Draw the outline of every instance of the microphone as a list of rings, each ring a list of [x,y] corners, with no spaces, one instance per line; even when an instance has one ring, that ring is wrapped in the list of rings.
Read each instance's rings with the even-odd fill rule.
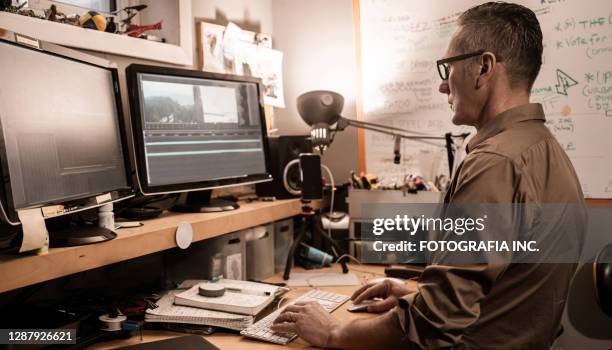
[[[330,126],[325,123],[317,123],[312,125],[310,134],[313,147],[324,150],[326,148],[330,145],[332,140],[331,135]]]
[[[394,164],[400,164],[401,158],[400,147],[401,149],[401,139],[399,136],[395,136],[394,139]]]
[[[311,141],[314,147],[319,149],[322,152],[332,143],[333,137],[330,127],[338,122],[341,117],[341,113],[344,105],[344,100],[343,96],[335,92],[326,90],[315,90],[300,95],[297,99],[297,108],[300,115],[307,125],[311,126]]]

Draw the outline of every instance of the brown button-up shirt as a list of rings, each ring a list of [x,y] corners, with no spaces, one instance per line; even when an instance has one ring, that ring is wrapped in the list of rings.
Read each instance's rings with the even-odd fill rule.
[[[467,349],[549,349],[558,332],[570,281],[576,267],[576,263],[528,263],[446,265],[434,262],[426,268],[418,284],[418,292],[403,297],[394,311],[410,345],[415,348],[435,349],[442,348]],[[466,157],[457,170],[445,199],[445,203],[574,203],[583,209],[584,201],[579,182],[571,163],[564,151],[544,124],[545,118],[541,104],[527,104],[506,111],[498,115],[487,125],[480,129],[468,144]],[[583,230],[587,215],[583,212],[576,220],[576,215],[560,216],[554,219],[559,223],[539,230]],[[584,239],[583,231],[572,235]],[[554,237],[558,232],[549,232]],[[582,239],[575,243],[582,245]]]

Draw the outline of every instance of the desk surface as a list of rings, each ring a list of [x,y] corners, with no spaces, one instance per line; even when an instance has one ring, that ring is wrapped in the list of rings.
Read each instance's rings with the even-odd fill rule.
[[[50,249],[48,253],[40,255],[0,255],[0,275],[3,279],[0,283],[0,293],[33,284],[149,254],[176,247],[175,233],[179,223],[186,220],[193,226],[193,242],[260,225],[298,215],[301,211],[300,199],[291,199],[266,202],[255,201],[250,203],[242,203],[240,208],[233,211],[214,213],[193,213],[183,214],[166,212],[158,218],[144,221],[143,227],[117,230],[118,238],[102,243],[75,247]],[[321,207],[321,201],[316,201],[310,204],[315,210]]]
[[[260,341],[243,337],[236,333],[224,332],[218,332],[205,338],[216,346],[221,349],[246,349],[250,350],[267,349],[298,349],[313,348],[299,337],[285,346]],[[350,265],[349,270],[357,275],[362,283],[370,279],[384,276],[384,266],[358,265]],[[141,343],[140,337],[134,333],[135,335],[128,339],[100,343],[88,348],[97,350],[108,349],[124,346],[132,345]],[[339,320],[347,321],[359,318],[367,318],[376,317],[378,314],[358,313],[351,313],[346,310],[347,302],[331,313]],[[143,332],[143,338],[142,342],[150,342],[185,335],[180,333],[165,331],[157,331],[147,330]],[[319,289],[330,291],[350,296],[358,286],[340,286],[338,287],[319,287]],[[309,287],[296,287],[286,294],[288,300],[293,299],[309,290]],[[283,280],[280,273],[266,280],[267,282],[280,282]],[[316,270],[318,272],[331,271],[338,272],[342,271],[336,266],[331,268]],[[416,287],[416,282],[409,281],[408,283]],[[304,271],[301,269],[297,268],[293,271]]]

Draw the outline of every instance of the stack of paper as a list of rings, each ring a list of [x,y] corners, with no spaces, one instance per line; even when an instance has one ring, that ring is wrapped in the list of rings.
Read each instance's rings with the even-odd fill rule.
[[[157,301],[158,307],[154,309],[147,309],[145,316],[145,322],[152,322],[183,323],[191,324],[206,325],[220,327],[235,330],[241,330],[246,328],[253,323],[253,316],[247,315],[243,315],[225,312],[209,310],[185,306],[174,305],[175,295],[185,291],[181,290],[174,290],[169,292]]]

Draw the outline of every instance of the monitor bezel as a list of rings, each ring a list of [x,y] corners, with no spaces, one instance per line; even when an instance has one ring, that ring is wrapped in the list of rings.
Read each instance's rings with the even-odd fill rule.
[[[234,75],[149,65],[131,64],[126,69],[126,75],[128,90],[131,119],[132,145],[136,167],[136,182],[141,193],[145,195],[152,195],[207,190],[218,188],[243,185],[272,181],[270,157],[268,142],[263,96],[264,88],[261,79],[252,77]],[[176,184],[150,186],[146,181],[148,177],[147,171],[141,110],[139,74],[152,74],[168,76],[246,83],[255,83],[257,87],[260,121],[260,126],[262,134],[262,145],[264,149],[265,173],[259,174],[247,174],[243,176],[231,177]]]
[[[127,134],[119,84],[119,75],[116,66],[107,61],[92,57],[79,52],[50,43],[27,37],[37,43],[37,47],[21,44],[17,40],[21,34],[10,32],[16,40],[12,41],[9,36],[0,38],[0,44],[6,44],[79,63],[88,65],[110,71],[113,82],[113,86],[122,153],[126,182],[126,187],[114,189],[94,194],[80,195],[18,209],[44,208],[54,206],[63,205],[65,209],[56,211],[55,214],[44,214],[45,219],[74,213],[95,208],[106,204],[113,203],[133,197],[135,192],[131,171]],[[3,180],[0,186],[0,219],[11,225],[16,226],[21,224],[12,196],[10,173],[9,172],[5,140],[0,117],[0,176]],[[101,200],[101,196],[105,199]]]

